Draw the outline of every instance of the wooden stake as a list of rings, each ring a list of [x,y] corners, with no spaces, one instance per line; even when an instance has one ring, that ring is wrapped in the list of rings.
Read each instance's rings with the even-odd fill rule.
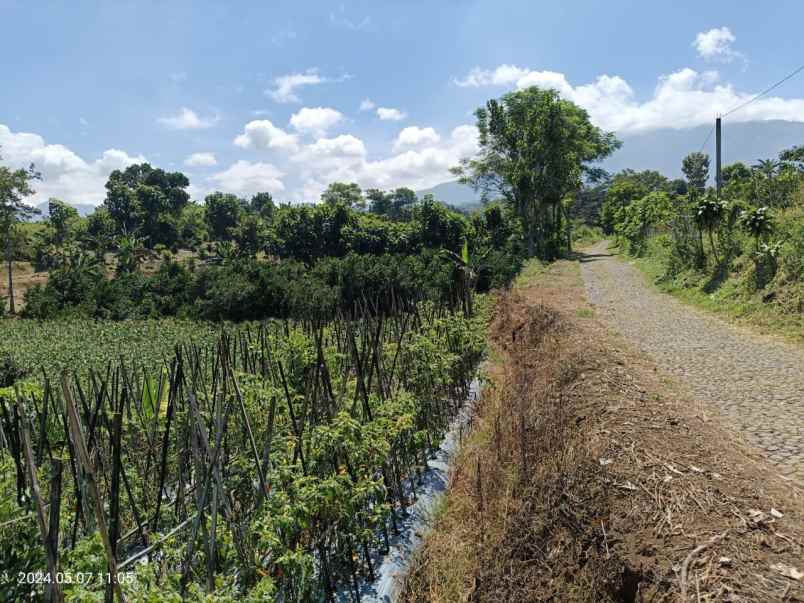
[[[20,429],[22,434],[23,446],[28,469],[32,495],[34,500],[41,538],[46,552],[48,567],[51,579],[53,599],[59,602],[63,601],[60,585],[57,581],[58,563],[53,551],[46,521],[44,507],[41,497],[33,451],[22,399],[19,389],[17,387],[17,405],[19,417]]]
[[[87,479],[87,485],[93,500],[97,526],[103,542],[107,560],[112,587],[120,603],[124,603],[125,599],[120,585],[117,579],[117,563],[107,528],[102,506],[92,466],[80,426],[78,415],[65,373],[62,373],[62,387],[71,433],[79,460],[85,471]]]

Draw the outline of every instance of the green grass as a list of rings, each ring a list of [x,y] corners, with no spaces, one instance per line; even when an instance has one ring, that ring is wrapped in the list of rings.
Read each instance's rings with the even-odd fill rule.
[[[766,295],[773,291],[772,287],[756,291],[752,284],[753,268],[750,261],[736,260],[734,270],[721,280],[717,281],[711,275],[694,271],[686,271],[670,279],[665,278],[667,255],[659,245],[652,244],[648,255],[634,260],[634,264],[644,273],[648,281],[655,284],[659,289],[672,295],[684,302],[703,309],[731,321],[751,327],[763,333],[778,335],[798,344],[804,344],[804,314],[791,310],[783,304],[765,299]]]
[[[590,226],[586,224],[582,224],[575,226],[572,232],[572,243],[574,249],[587,247],[603,240],[606,238],[601,228],[594,226]]]
[[[547,271],[548,265],[535,258],[533,258],[526,261],[524,265],[514,281],[514,287],[522,287],[531,284]]]
[[[53,378],[64,368],[84,374],[90,368],[104,369],[107,363],[121,357],[138,365],[152,367],[160,364],[165,357],[171,357],[174,345],[181,342],[212,343],[221,327],[212,324],[170,319],[127,321],[102,321],[79,319],[43,321],[6,319],[0,321],[0,354],[7,351],[19,364],[33,372],[29,378],[40,379],[42,367]]]

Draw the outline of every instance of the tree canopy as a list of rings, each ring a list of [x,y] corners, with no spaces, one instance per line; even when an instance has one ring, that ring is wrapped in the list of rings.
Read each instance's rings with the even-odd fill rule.
[[[0,166],[0,234],[3,238],[8,272],[9,308],[11,314],[15,312],[12,263],[14,254],[13,247],[13,232],[15,224],[21,220],[36,214],[38,210],[24,203],[23,199],[33,194],[32,182],[40,178],[40,174],[31,166],[27,169],[21,169],[13,170],[4,166]]]
[[[131,165],[123,171],[117,170],[113,171],[106,184],[107,194],[104,204],[116,226],[118,233],[124,234],[136,232],[145,239],[147,246],[152,247],[158,244],[170,245],[177,239],[178,221],[182,211],[189,201],[189,195],[185,190],[189,185],[189,181],[185,175],[179,172],[166,172],[147,163]]]
[[[502,197],[514,208],[524,227],[530,256],[551,257],[557,254],[563,242],[564,209],[561,202],[580,189],[583,175],[592,162],[599,161],[615,150],[620,144],[613,133],[603,131],[590,122],[587,112],[570,101],[560,98],[558,91],[542,89],[534,86],[493,99],[475,112],[479,134],[480,151],[476,158],[463,160],[454,171],[464,183],[470,184],[487,198],[491,195]]]

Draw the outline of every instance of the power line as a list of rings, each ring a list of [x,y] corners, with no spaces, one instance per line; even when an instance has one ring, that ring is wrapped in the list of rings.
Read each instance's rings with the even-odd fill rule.
[[[715,129],[715,125],[709,131],[707,135],[698,152],[699,153],[701,153],[709,140],[711,137]]]
[[[801,66],[768,88],[747,101],[742,103],[725,113],[722,117],[725,117],[746,106],[758,99],[793,77],[803,70],[804,70],[804,65]]]
[[[741,103],[734,107],[720,117],[725,117],[741,109],[759,99],[793,77],[804,70],[804,65],[802,65],[783,78],[750,99]],[[702,152],[715,130],[715,126],[713,126],[708,133],[698,152]]]

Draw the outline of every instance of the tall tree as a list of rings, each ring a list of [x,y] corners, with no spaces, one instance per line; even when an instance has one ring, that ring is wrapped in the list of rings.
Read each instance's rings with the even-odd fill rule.
[[[147,163],[131,165],[123,171],[117,170],[113,171],[106,184],[107,194],[104,204],[117,226],[118,233],[124,234],[136,232],[146,239],[146,243],[150,248],[157,244],[171,245],[178,240],[178,221],[182,211],[189,201],[189,195],[185,190],[189,185],[189,181],[185,175],[179,172],[166,172]]]
[[[255,212],[265,219],[270,221],[272,219],[275,205],[272,195],[268,192],[261,192],[256,194],[251,198],[250,205],[251,210]]]
[[[13,267],[14,249],[13,240],[14,229],[17,223],[22,220],[38,213],[38,210],[24,203],[23,199],[35,193],[30,184],[35,180],[40,179],[41,175],[31,166],[27,169],[21,169],[13,170],[4,166],[0,166],[0,233],[3,237],[5,244],[5,256],[8,274],[9,312],[14,315],[15,311],[13,276]]]
[[[369,211],[374,214],[381,215],[389,215],[391,208],[391,200],[390,195],[379,189],[367,189],[365,194],[366,198],[369,203]]]
[[[709,174],[709,156],[703,153],[697,152],[688,154],[683,160],[682,165],[682,170],[687,180],[691,193],[695,195],[703,193],[705,189]]]
[[[804,145],[796,146],[782,151],[779,156],[780,161],[794,164],[798,168],[796,169],[804,170]]]
[[[563,205],[564,198],[580,189],[584,172],[590,168],[589,164],[607,156],[620,145],[613,134],[592,125],[586,111],[569,101],[561,99],[557,91],[540,89],[534,86],[487,102],[486,106],[476,111],[480,150],[476,158],[464,159],[454,171],[462,181],[481,191],[486,199],[491,194],[504,198],[515,210],[523,225],[529,255],[553,256],[561,244]]]
[[[231,240],[234,236],[234,230],[241,220],[244,212],[245,201],[232,194],[225,194],[221,192],[215,192],[205,197],[205,220],[212,238],[218,240]]]
[[[367,205],[360,186],[356,183],[332,182],[321,195],[321,200],[328,205],[333,206],[341,204],[354,209],[363,209]]]
[[[70,205],[58,199],[52,198],[48,200],[48,221],[54,232],[54,242],[58,245],[63,245],[70,236],[70,231],[79,218],[78,211]]]

